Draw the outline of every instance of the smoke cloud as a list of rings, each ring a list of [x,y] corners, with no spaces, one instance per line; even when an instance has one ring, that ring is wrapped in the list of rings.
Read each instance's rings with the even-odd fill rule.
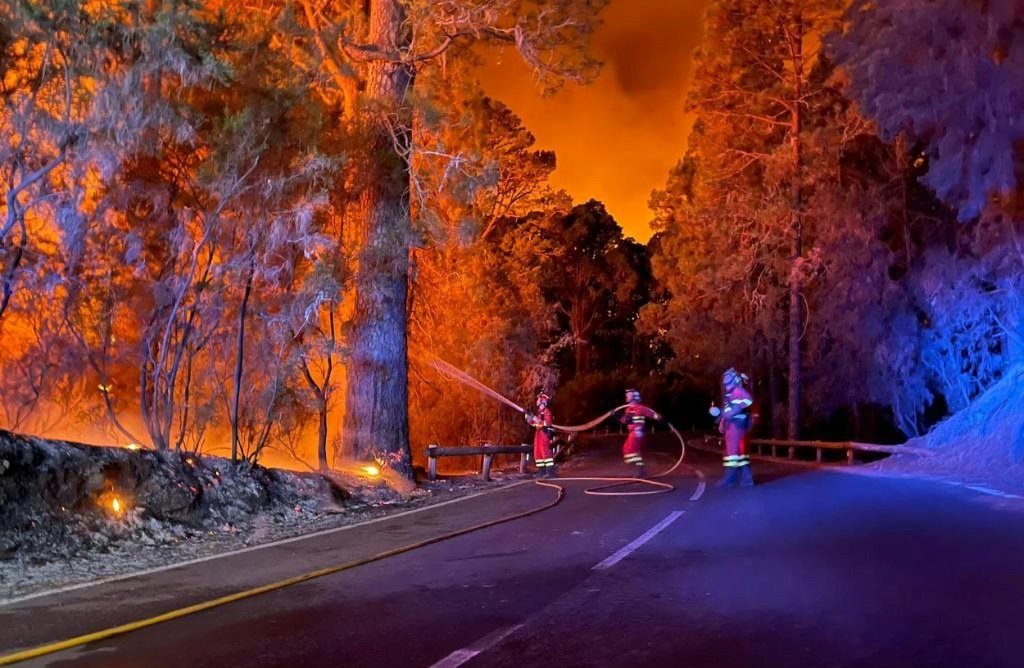
[[[553,177],[554,187],[565,188],[578,202],[593,198],[603,201],[627,234],[645,242],[650,236],[651,213],[647,206],[651,190],[662,185],[671,166],[683,155],[693,119],[683,112],[691,74],[692,55],[700,37],[702,14],[709,0],[614,0],[603,14],[603,24],[595,35],[594,52],[606,64],[597,81],[586,87],[570,85],[549,99],[538,95],[529,75],[513,53],[483,67],[480,77],[487,93],[511,106],[537,138],[539,147],[557,151],[559,165]]]

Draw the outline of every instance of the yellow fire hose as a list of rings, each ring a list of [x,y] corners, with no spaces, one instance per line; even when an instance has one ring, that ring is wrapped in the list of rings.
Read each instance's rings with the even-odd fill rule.
[[[682,464],[686,452],[685,441],[672,424],[666,422],[680,444],[680,455],[673,465],[665,471],[649,478],[621,477],[558,477],[558,481],[577,481],[608,482],[608,484],[584,490],[585,494],[597,496],[632,496],[657,494],[671,492],[676,488],[671,484],[660,482],[654,479],[668,476]],[[505,404],[520,413],[526,413],[525,409],[506,397],[450,364],[436,358],[430,360],[429,364],[442,374],[453,380],[457,381]],[[594,428],[625,406],[620,406],[584,424],[572,426],[552,425],[555,430],[572,433],[586,431]],[[655,488],[640,491],[618,492],[600,491],[629,484],[642,484]],[[550,487],[559,487],[551,482],[536,480],[537,484]]]
[[[625,477],[559,477],[546,481],[538,480],[534,481],[538,484],[550,487],[559,487],[552,482],[567,481],[607,482],[610,483],[583,490],[585,494],[596,496],[634,496],[667,493],[676,489],[673,485],[654,479],[666,477],[672,473],[682,464],[685,457],[685,443],[683,438],[671,423],[667,423],[670,429],[680,442],[680,455],[671,467],[660,473],[647,478]],[[602,491],[612,488],[632,484],[644,484],[655,489],[651,489],[632,491]]]

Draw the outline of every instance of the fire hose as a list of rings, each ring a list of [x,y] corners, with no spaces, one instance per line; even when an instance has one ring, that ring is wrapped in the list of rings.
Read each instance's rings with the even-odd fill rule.
[[[194,604],[143,619],[0,656],[0,666],[9,665],[107,639],[232,603],[354,568],[469,533],[532,515],[554,507],[564,498],[566,488],[551,482],[536,480],[536,484],[556,490],[556,497],[544,505],[391,549],[365,558],[354,560]],[[685,442],[674,426],[667,424],[680,443],[680,455],[673,465],[663,472],[645,479],[630,477],[562,477],[557,481],[580,481],[609,483],[584,490],[586,494],[598,496],[627,496],[666,493],[676,489],[673,485],[655,480],[669,475],[682,465],[685,454]],[[442,373],[501,401],[521,413],[525,413],[525,409],[462,372],[439,360],[434,360],[433,365]],[[554,425],[557,430],[570,433],[588,431],[613,415],[617,408],[583,425],[567,426]],[[656,488],[651,490],[619,492],[601,491],[628,484],[643,484]]]
[[[673,485],[655,479],[666,477],[675,471],[683,462],[686,452],[685,442],[682,436],[670,422],[665,422],[680,443],[680,454],[676,461],[665,471],[645,478],[623,476],[619,477],[558,477],[557,481],[606,482],[606,484],[584,490],[585,494],[596,496],[634,496],[667,493],[676,489]],[[474,389],[503,403],[520,413],[525,414],[526,410],[511,400],[462,371],[440,359],[433,359],[430,363],[440,374]],[[611,410],[584,424],[569,426],[553,424],[552,428],[558,431],[573,433],[591,430],[627,406],[623,405]],[[635,491],[605,491],[618,486],[640,484],[655,488]],[[548,481],[535,480],[536,484],[565,491],[561,486]]]

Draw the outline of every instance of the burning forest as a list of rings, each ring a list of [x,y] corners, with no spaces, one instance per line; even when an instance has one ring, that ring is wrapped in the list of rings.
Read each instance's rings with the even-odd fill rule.
[[[619,25],[625,3],[380,0],[361,2],[28,0],[0,2],[0,417],[4,503],[45,504],[49,513],[94,502],[95,522],[189,512],[189,532],[224,524],[221,503],[303,512],[351,493],[332,474],[412,495],[426,444],[524,443],[531,431],[518,412],[437,372],[433,360],[444,360],[507,398],[547,392],[564,423],[583,422],[617,404],[623,388],[634,387],[690,432],[714,427],[706,413],[725,368],[744,368],[758,399],[758,436],[900,442],[912,437],[941,449],[982,441],[993,471],[1019,480],[1023,455],[978,426],[1008,420],[1002,393],[1016,392],[1024,331],[1021,183],[1024,137],[1019,111],[1024,61],[1020,3],[898,0],[872,2],[704,0],[704,19],[685,34],[697,47],[678,77],[638,83],[602,31],[628,25],[635,44],[645,8]],[[617,221],[611,204],[556,187],[557,141],[540,143],[506,97],[565,95],[607,76],[594,49],[611,54],[617,78],[606,109],[577,109],[574,114],[614,114],[616,95],[671,89],[687,102],[677,113],[693,129],[676,143],[646,142],[677,162],[649,191],[649,220]],[[605,136],[565,137],[606,165],[633,149]],[[497,61],[516,63],[534,88],[526,93],[494,80]],[[26,471],[47,463],[47,483],[26,483]],[[94,456],[63,440],[105,447]]]

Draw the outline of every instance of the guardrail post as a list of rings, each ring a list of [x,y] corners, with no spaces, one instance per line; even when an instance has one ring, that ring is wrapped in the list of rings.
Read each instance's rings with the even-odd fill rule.
[[[817,448],[816,449],[816,459],[817,463],[822,463],[823,459],[823,449],[819,447]]]
[[[795,459],[795,452],[796,448],[794,446],[790,446],[788,449],[788,458],[791,459]]]
[[[851,466],[854,462],[854,448],[850,447],[847,450],[847,464]]]
[[[490,473],[493,457],[492,453],[483,455],[483,460],[482,477],[484,481],[490,481]]]
[[[434,456],[433,449],[438,446],[432,445],[427,446],[428,468],[428,477],[430,481],[436,480],[437,468],[437,457]]]

